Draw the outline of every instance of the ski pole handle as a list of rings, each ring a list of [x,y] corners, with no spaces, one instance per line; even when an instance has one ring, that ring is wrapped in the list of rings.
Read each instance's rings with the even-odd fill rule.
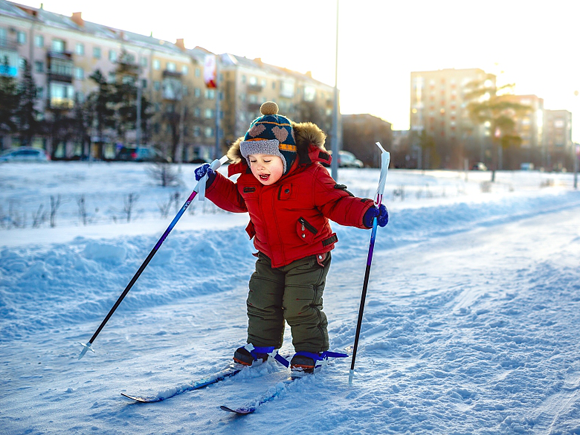
[[[197,192],[197,196],[200,201],[203,201],[205,198],[205,193],[208,177],[207,173],[202,177],[200,178],[196,186],[195,185],[194,191]],[[219,167],[228,161],[228,156],[224,156],[219,159],[214,160],[210,165],[210,169],[215,172]]]

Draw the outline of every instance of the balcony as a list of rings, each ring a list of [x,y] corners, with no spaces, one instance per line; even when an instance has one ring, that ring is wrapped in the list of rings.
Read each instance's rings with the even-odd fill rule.
[[[182,73],[181,72],[166,70],[164,70],[162,74],[164,78],[167,77],[169,77],[181,79],[182,75]]]
[[[72,53],[68,52],[60,52],[50,51],[47,53],[48,79],[49,82],[57,82],[72,83],[73,79],[73,66]]]
[[[16,40],[14,39],[4,38],[0,38],[0,50],[14,51],[18,52],[18,45]]]
[[[247,87],[247,91],[250,92],[260,92],[263,90],[263,86],[258,84],[249,84]]]
[[[55,66],[51,66],[47,74],[49,82],[54,82],[73,83],[72,63],[70,67]]]
[[[50,62],[50,59],[58,59],[67,60],[72,62],[73,57],[73,53],[72,52],[64,51],[48,51],[47,53],[47,57]]]
[[[116,62],[126,74],[138,75],[140,71],[140,66],[136,62],[134,56],[126,53],[122,54]]]

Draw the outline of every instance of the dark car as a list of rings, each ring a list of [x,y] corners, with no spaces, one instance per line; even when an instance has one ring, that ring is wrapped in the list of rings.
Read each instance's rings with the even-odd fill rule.
[[[122,147],[117,154],[116,160],[121,161],[149,162],[153,162],[168,163],[169,159],[163,156],[159,151],[152,147],[142,146],[138,147]]]

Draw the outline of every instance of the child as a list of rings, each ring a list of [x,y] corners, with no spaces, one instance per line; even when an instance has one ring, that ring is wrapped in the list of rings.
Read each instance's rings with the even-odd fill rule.
[[[273,102],[266,102],[260,108],[262,115],[252,122],[246,135],[233,143],[227,154],[232,163],[229,167],[228,176],[241,174],[235,183],[204,165],[195,171],[197,181],[207,173],[206,196],[219,207],[231,212],[249,212],[250,221],[246,229],[258,252],[255,270],[249,282],[249,294],[247,299],[248,331],[247,344],[235,351],[234,360],[245,365],[274,356],[282,344],[285,321],[290,325],[295,354],[290,363],[293,370],[312,371],[326,356],[329,345],[326,316],[322,310],[322,297],[331,260],[331,251],[338,239],[331,229],[329,219],[340,224],[369,229],[376,216],[381,227],[388,223],[388,214],[384,204],[378,209],[372,200],[354,197],[344,186],[335,182],[320,162],[330,164],[330,156],[324,147],[326,135],[313,123],[294,123],[278,114],[278,106]]]

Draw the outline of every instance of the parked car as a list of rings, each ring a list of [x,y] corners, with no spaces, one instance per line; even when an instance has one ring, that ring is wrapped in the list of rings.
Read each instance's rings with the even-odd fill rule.
[[[534,170],[534,164],[529,162],[525,162],[527,163],[521,163],[520,168],[523,171],[529,171]]]
[[[364,166],[363,162],[355,157],[355,155],[350,152],[346,151],[339,151],[339,156],[338,163],[339,167],[363,168]]]
[[[153,147],[143,146],[137,147],[122,147],[118,152],[116,156],[115,160],[122,161],[149,162],[159,162],[168,163],[169,159],[165,157],[157,150]]]
[[[486,171],[488,170],[487,166],[483,163],[482,162],[478,162],[474,164],[471,169],[474,170]]]
[[[46,162],[50,160],[50,158],[46,151],[42,149],[27,147],[19,147],[17,148],[10,149],[4,152],[0,156],[0,162]]]
[[[363,168],[364,166],[363,162],[355,157],[351,152],[345,151],[339,151],[338,158],[338,167],[342,167]],[[323,166],[330,167],[324,163],[323,162]],[[333,151],[330,151],[331,156]]]

